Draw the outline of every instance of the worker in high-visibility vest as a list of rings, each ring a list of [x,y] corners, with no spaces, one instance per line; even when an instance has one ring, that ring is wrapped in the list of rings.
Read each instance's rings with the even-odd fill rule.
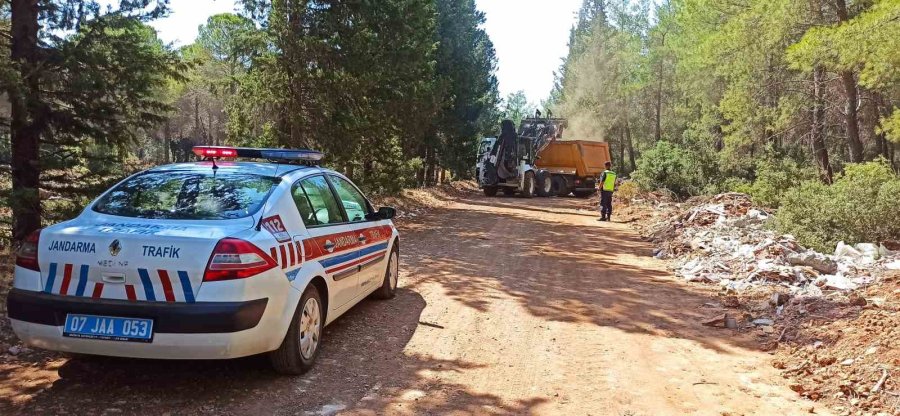
[[[611,170],[612,165],[610,161],[606,161],[605,164],[605,169],[602,173],[600,179],[600,208],[601,216],[600,221],[610,221],[612,213],[612,201],[613,193],[617,187],[617,174]]]

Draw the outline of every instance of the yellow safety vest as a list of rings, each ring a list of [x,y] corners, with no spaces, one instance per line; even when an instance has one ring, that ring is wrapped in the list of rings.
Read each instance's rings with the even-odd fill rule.
[[[602,184],[602,191],[614,191],[616,182],[616,174],[610,170],[606,170],[602,173],[605,174],[605,178]]]

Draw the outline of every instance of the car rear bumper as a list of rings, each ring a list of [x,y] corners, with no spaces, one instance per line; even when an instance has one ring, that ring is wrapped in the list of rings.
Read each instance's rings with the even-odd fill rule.
[[[278,319],[265,319],[267,302],[266,298],[242,302],[208,302],[186,303],[137,302],[103,299],[97,300],[53,295],[12,288],[7,299],[8,316],[17,335],[27,344],[44,349],[79,353],[144,358],[177,359],[206,359],[239,357],[268,351],[281,342],[273,343],[273,338],[282,337],[281,325],[273,325]],[[154,319],[154,335],[151,343],[137,343],[64,337],[63,328],[67,313]]]

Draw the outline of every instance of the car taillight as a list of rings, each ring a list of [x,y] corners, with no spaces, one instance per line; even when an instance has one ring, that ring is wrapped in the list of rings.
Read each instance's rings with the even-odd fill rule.
[[[37,230],[30,234],[22,243],[16,253],[16,265],[25,268],[36,271],[40,271],[38,259],[38,246],[41,230]]]
[[[248,278],[273,268],[277,266],[277,262],[268,255],[254,245],[246,241],[233,238],[226,238],[219,241],[212,253],[205,271],[203,280],[207,282]]]

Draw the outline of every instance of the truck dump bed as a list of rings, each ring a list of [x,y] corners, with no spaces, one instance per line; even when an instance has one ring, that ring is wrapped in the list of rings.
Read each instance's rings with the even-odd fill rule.
[[[539,157],[536,161],[536,166],[557,174],[569,174],[581,177],[597,177],[604,169],[605,162],[610,160],[609,144],[605,142],[578,140],[554,141],[539,153]]]

